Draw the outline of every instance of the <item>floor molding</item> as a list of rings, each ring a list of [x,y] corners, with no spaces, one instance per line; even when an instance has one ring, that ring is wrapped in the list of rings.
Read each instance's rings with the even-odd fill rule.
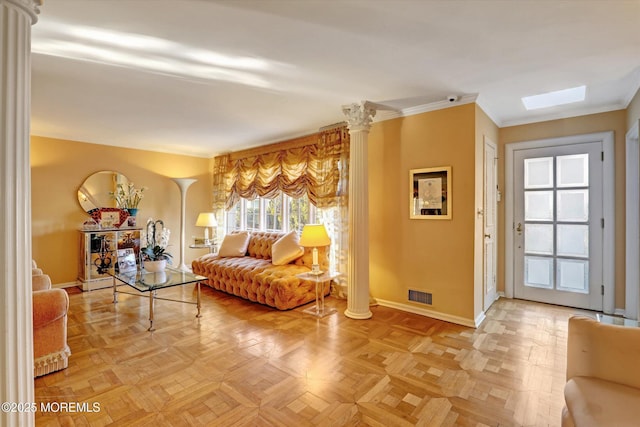
[[[477,328],[476,322],[472,319],[465,318],[427,309],[417,307],[412,305],[399,303],[392,301],[376,298],[379,305],[386,307],[397,309],[403,311],[428,317],[453,323],[474,328]],[[484,320],[484,313],[483,313],[480,321]]]

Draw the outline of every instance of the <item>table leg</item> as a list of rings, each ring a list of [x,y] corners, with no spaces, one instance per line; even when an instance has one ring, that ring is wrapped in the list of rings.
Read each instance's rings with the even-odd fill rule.
[[[319,313],[320,315],[324,315],[325,310],[324,303],[324,282],[320,282],[322,283],[317,284],[317,287],[319,284],[320,288],[320,300]]]
[[[201,317],[201,293],[200,282],[198,281],[196,287],[197,285],[197,313],[196,317],[199,318]]]
[[[155,290],[149,292],[149,326],[148,331],[154,331],[153,325],[154,315],[154,300],[156,291]]]
[[[117,278],[113,277],[113,302],[115,305],[118,301],[117,300],[117,290],[116,279]]]

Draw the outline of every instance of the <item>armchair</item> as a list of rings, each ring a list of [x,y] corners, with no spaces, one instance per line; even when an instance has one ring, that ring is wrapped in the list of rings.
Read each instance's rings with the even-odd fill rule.
[[[33,329],[34,361],[34,376],[38,377],[67,367],[70,350],[67,344],[67,314],[69,302],[67,293],[61,289],[51,289],[51,281],[49,276],[45,274],[32,274]]]
[[[640,359],[640,328],[619,326],[601,323],[591,318],[580,316],[574,316],[569,319],[568,330],[567,361],[567,381],[564,391],[566,405],[562,413],[562,427],[585,426],[637,426],[640,419],[640,372],[638,365]]]

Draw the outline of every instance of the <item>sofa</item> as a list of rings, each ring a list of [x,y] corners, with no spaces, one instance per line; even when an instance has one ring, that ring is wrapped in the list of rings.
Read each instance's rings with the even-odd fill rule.
[[[236,253],[225,252],[225,243],[238,237],[241,233],[233,233],[226,236],[220,247],[218,254],[207,254],[192,261],[192,269],[194,273],[207,277],[206,284],[214,289],[281,310],[288,310],[316,300],[316,283],[301,279],[297,275],[311,271],[312,259],[311,250],[297,246],[295,233],[245,232],[248,240],[245,252],[241,249]],[[288,247],[293,250],[289,257],[277,256],[278,262],[273,258],[274,250],[281,247],[285,239],[290,239]],[[328,246],[319,249],[319,263],[322,270],[328,270]],[[323,284],[323,293],[328,296],[330,290],[330,281]]]
[[[33,339],[34,357],[34,377],[42,376],[68,367],[68,358],[71,353],[67,341],[67,317],[69,302],[67,293],[61,289],[52,289],[50,277],[42,272],[34,262],[32,266]]]
[[[585,316],[574,316],[569,319],[567,347],[567,382],[564,389],[565,403],[562,414],[562,427],[599,426],[614,426],[619,427],[640,425],[640,328],[606,324]]]

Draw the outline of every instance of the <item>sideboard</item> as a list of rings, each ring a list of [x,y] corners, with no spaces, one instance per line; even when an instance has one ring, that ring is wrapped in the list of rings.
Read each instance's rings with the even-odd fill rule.
[[[83,290],[86,291],[113,286],[112,275],[119,268],[117,259],[135,261],[136,265],[129,268],[135,268],[139,262],[141,228],[130,227],[132,228],[90,230],[79,230],[80,248],[78,271],[78,281]]]

